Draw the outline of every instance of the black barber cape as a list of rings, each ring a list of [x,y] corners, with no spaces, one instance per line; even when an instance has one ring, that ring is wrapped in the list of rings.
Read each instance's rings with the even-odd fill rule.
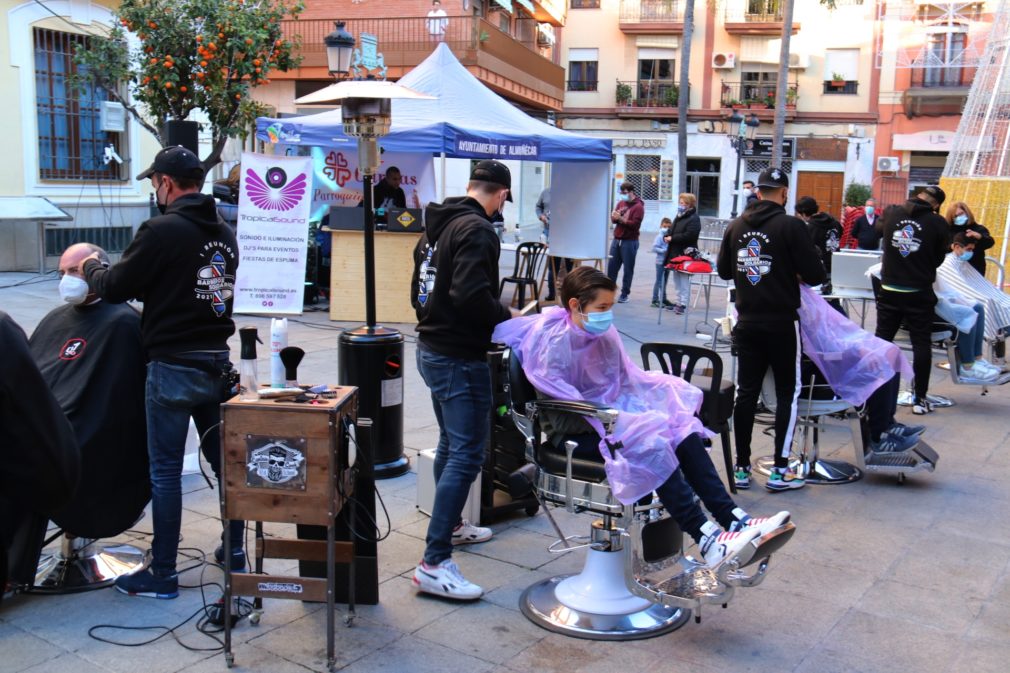
[[[137,520],[150,498],[146,432],[145,399],[146,361],[142,347],[139,313],[128,305],[101,302],[79,306],[64,305],[51,311],[40,323],[30,339],[31,353],[43,376],[73,427],[82,458],[81,480],[76,494],[69,504],[54,514],[51,519],[66,531],[80,537],[105,538],[120,534]]]
[[[12,579],[19,583],[32,582],[48,515],[66,504],[73,493],[78,480],[79,456],[71,427],[32,360],[24,332],[7,314],[0,311],[0,597],[7,578],[8,549],[10,553]]]

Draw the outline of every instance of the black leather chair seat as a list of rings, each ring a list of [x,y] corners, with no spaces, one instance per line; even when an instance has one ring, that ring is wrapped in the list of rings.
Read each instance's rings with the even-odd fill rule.
[[[603,458],[599,454],[597,446],[599,439],[596,435],[578,435],[571,438],[580,444],[573,454],[572,474],[574,479],[595,483],[602,483],[606,478]],[[539,448],[537,461],[541,469],[549,473],[564,477],[566,473],[566,449],[556,447],[545,441]]]
[[[735,384],[729,380],[722,379],[717,394],[718,401],[716,407],[718,415],[718,419],[709,419],[704,416],[711,403],[710,398],[712,394],[710,390],[712,378],[696,374],[690,378],[690,383],[701,389],[705,395],[701,415],[706,425],[715,425],[726,421],[732,417],[735,394]]]

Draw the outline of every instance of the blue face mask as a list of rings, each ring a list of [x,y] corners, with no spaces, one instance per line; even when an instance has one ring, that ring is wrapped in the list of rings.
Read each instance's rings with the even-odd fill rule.
[[[954,224],[958,226],[963,226],[967,224],[968,220],[967,215],[962,214],[955,216],[954,220]]]
[[[623,193],[622,192],[619,196],[619,200],[624,201],[628,201],[630,198],[629,194]]]
[[[677,210],[678,214],[683,214],[687,209],[687,207],[683,205],[678,205]]]
[[[959,260],[967,262],[971,260],[973,256],[973,251],[964,250],[964,252],[957,256]]]
[[[581,314],[584,320],[584,329],[591,334],[598,335],[604,333],[613,324],[613,311],[609,310],[604,312],[583,313]]]
[[[866,206],[865,209],[865,213],[867,216],[871,216],[875,213],[875,208],[872,206]]]

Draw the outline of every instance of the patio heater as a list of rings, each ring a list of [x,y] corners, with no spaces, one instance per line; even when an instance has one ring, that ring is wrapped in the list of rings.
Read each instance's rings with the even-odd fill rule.
[[[342,332],[338,346],[338,383],[359,387],[359,415],[373,420],[369,450],[376,478],[396,477],[409,470],[409,462],[403,453],[403,337],[397,330],[377,325],[376,317],[374,236],[375,230],[372,183],[380,164],[379,139],[389,132],[391,124],[391,101],[395,98],[427,99],[431,97],[382,79],[371,79],[371,70],[381,69],[382,60],[375,48],[375,36],[362,34],[362,49],[354,49],[355,38],[345,30],[343,22],[336,22],[334,31],[325,37],[328,68],[338,79],[353,70],[358,77],[341,81],[296,100],[299,104],[337,102],[341,105],[344,134],[357,139],[358,157],[363,186],[366,325]]]
[[[754,112],[746,116],[735,110],[727,119],[729,123],[729,128],[727,132],[731,145],[737,154],[736,176],[734,182],[733,206],[731,215],[732,219],[738,217],[738,204],[739,200],[742,158],[744,150],[750,147],[761,121]]]

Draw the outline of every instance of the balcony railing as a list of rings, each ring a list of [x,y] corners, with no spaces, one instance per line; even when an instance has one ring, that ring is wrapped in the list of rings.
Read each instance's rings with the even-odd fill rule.
[[[668,80],[640,80],[636,81],[618,81],[616,92],[616,103],[618,107],[677,107],[679,97],[679,87],[675,82]]]
[[[823,86],[823,94],[827,95],[848,94],[853,95],[858,93],[858,80],[825,80]]]
[[[598,80],[568,80],[566,83],[566,89],[570,92],[596,92],[598,89]]]
[[[683,21],[684,8],[685,2],[681,0],[621,0],[620,11],[620,23],[677,23]]]
[[[725,15],[725,22],[774,23],[783,21],[783,15],[782,10],[783,0],[727,0]]]
[[[760,83],[744,82],[724,82],[721,89],[720,105],[725,108],[742,106],[757,109],[765,109],[774,108],[777,84],[773,82]],[[788,85],[786,102],[787,106],[794,105],[798,95],[798,83],[794,82]]]
[[[974,77],[975,67],[946,66],[942,67],[913,68],[911,72],[911,86],[929,88],[950,88],[969,87]]]

